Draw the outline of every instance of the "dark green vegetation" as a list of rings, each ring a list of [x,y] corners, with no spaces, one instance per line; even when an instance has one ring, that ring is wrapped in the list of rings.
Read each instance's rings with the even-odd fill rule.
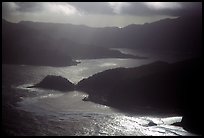
[[[39,87],[40,88],[51,89],[63,91],[69,91],[74,90],[75,86],[74,84],[73,84],[68,80],[67,79],[60,76],[49,75],[47,76],[39,83],[33,86],[27,88]]]

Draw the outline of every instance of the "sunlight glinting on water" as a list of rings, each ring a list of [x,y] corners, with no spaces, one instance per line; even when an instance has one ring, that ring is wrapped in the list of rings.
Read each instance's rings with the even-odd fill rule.
[[[187,135],[187,132],[180,127],[171,126],[167,125],[175,122],[180,122],[182,118],[178,116],[174,117],[166,117],[160,118],[162,117],[138,116],[126,116],[119,112],[117,112],[110,107],[92,103],[93,102],[84,102],[80,100],[87,95],[84,93],[74,91],[69,93],[63,94],[56,94],[50,93],[45,95],[41,95],[36,97],[23,99],[23,101],[19,103],[21,105],[21,109],[28,110],[32,109],[32,112],[40,113],[41,115],[45,114],[55,116],[59,116],[51,119],[54,121],[62,120],[66,121],[79,120],[83,119],[83,118],[89,122],[87,127],[83,129],[83,133],[77,133],[74,135],[155,135],[161,136],[164,135],[173,135],[171,136],[180,135]],[[148,126],[148,122],[152,121],[158,125],[156,126]],[[75,101],[79,100],[81,104],[75,106],[75,102],[69,102],[70,100]],[[77,108],[75,107],[79,108],[72,111],[73,110],[58,110],[62,108],[66,109],[66,105],[68,109]],[[67,102],[60,103],[60,101],[65,101],[62,99],[66,99],[67,96]],[[53,101],[49,103],[49,99]],[[107,110],[108,112],[101,114]],[[69,105],[72,103],[74,105]],[[56,105],[57,100],[58,104]]]
[[[16,108],[26,111],[31,112],[40,116],[49,116],[49,120],[51,120],[57,123],[65,123],[64,125],[72,123],[80,122],[79,128],[74,131],[74,135],[155,135],[160,135],[158,136],[167,135],[187,135],[188,133],[180,127],[171,126],[172,123],[181,121],[182,117],[177,116],[173,117],[165,117],[143,116],[131,116],[125,115],[122,112],[108,106],[98,104],[88,101],[84,102],[82,99],[88,95],[83,92],[75,91],[64,93],[54,90],[49,90],[37,88],[25,88],[34,84],[28,82],[17,86],[13,85],[14,88],[18,90],[23,90],[27,92],[31,92],[36,95],[32,97],[25,97],[21,98],[22,101],[18,102],[19,107]],[[149,63],[150,61],[145,61],[129,59],[101,59],[97,60],[81,60],[81,63],[76,66],[64,67],[52,68],[54,67],[32,67],[32,69],[27,72],[29,76],[31,72],[34,77],[33,80],[29,77],[32,81],[37,83],[41,80],[47,75],[58,75],[62,76],[66,78],[75,84],[84,78],[86,78],[94,74],[111,68],[122,67],[131,67],[138,66]],[[157,124],[157,126],[148,126],[149,122],[153,122]],[[35,77],[37,73],[40,76]],[[20,75],[25,76],[24,73]],[[25,66],[22,67],[26,69]],[[30,66],[27,67],[30,69]]]
[[[40,96],[40,99],[46,98],[50,97],[48,98],[53,98],[58,97],[64,95],[62,94],[50,94],[46,95]]]
[[[113,67],[117,65],[116,63],[104,63],[98,66],[102,67]]]

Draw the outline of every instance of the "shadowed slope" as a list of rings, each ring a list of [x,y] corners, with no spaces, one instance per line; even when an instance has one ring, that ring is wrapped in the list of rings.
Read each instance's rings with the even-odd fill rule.
[[[39,83],[33,86],[27,88],[39,87],[40,88],[51,89],[63,91],[70,91],[74,90],[75,86],[74,84],[73,84],[68,80],[67,79],[60,76],[57,76],[49,75],[47,76]]]
[[[125,111],[129,111],[135,108],[139,107],[143,108],[150,107],[153,111],[155,108],[164,113],[167,112],[180,114],[184,116],[182,123],[185,129],[197,133],[202,133],[202,122],[203,114],[201,110],[203,105],[202,92],[203,88],[201,82],[202,84],[203,75],[202,58],[197,58],[195,59],[191,59],[171,64],[166,63],[162,62],[157,62],[135,68],[121,68],[109,70],[96,74],[90,77],[79,82],[77,86],[79,90],[87,92],[90,96],[85,100],[89,100],[94,102],[111,106]],[[147,109],[145,112],[147,113]]]

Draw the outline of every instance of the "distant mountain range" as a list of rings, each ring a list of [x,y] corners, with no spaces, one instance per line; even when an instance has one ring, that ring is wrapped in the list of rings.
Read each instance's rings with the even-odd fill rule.
[[[12,61],[14,56],[19,57],[19,61],[23,60],[26,57],[32,57],[29,55],[35,56],[38,52],[39,59],[44,57],[45,53],[52,55],[60,56],[64,55],[60,59],[71,57],[72,58],[94,58],[115,57],[136,58],[138,57],[124,55],[116,51],[110,50],[108,48],[116,47],[158,51],[163,51],[192,52],[190,53],[200,54],[202,50],[202,17],[194,16],[189,17],[181,17],[174,19],[164,19],[156,22],[139,25],[132,24],[123,28],[112,27],[96,28],[80,25],[53,23],[45,23],[25,21],[17,23],[10,23],[3,19],[2,20],[2,45],[3,61],[7,62],[8,60]],[[26,55],[24,57],[20,58],[22,55]]]
[[[70,39],[66,36],[72,36],[69,31],[69,28],[67,31],[63,31],[65,27],[61,24],[41,23],[23,22],[19,23],[12,23],[2,20],[2,62],[8,64],[22,64],[35,65],[58,66],[67,66],[77,64],[73,59],[82,59],[105,58],[143,58],[143,57],[128,55],[123,54],[118,51],[111,50],[108,48],[90,45],[85,44],[81,44]],[[68,28],[73,25],[68,26]]]

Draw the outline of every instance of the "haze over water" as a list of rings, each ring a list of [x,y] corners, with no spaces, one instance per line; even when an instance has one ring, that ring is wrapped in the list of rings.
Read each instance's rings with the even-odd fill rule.
[[[202,69],[202,2],[78,2],[2,2],[2,122],[2,127],[5,135],[20,136],[28,135],[43,136],[61,136],[111,135],[115,136],[119,135],[150,136],[179,136],[203,134],[202,113],[202,89]]]

